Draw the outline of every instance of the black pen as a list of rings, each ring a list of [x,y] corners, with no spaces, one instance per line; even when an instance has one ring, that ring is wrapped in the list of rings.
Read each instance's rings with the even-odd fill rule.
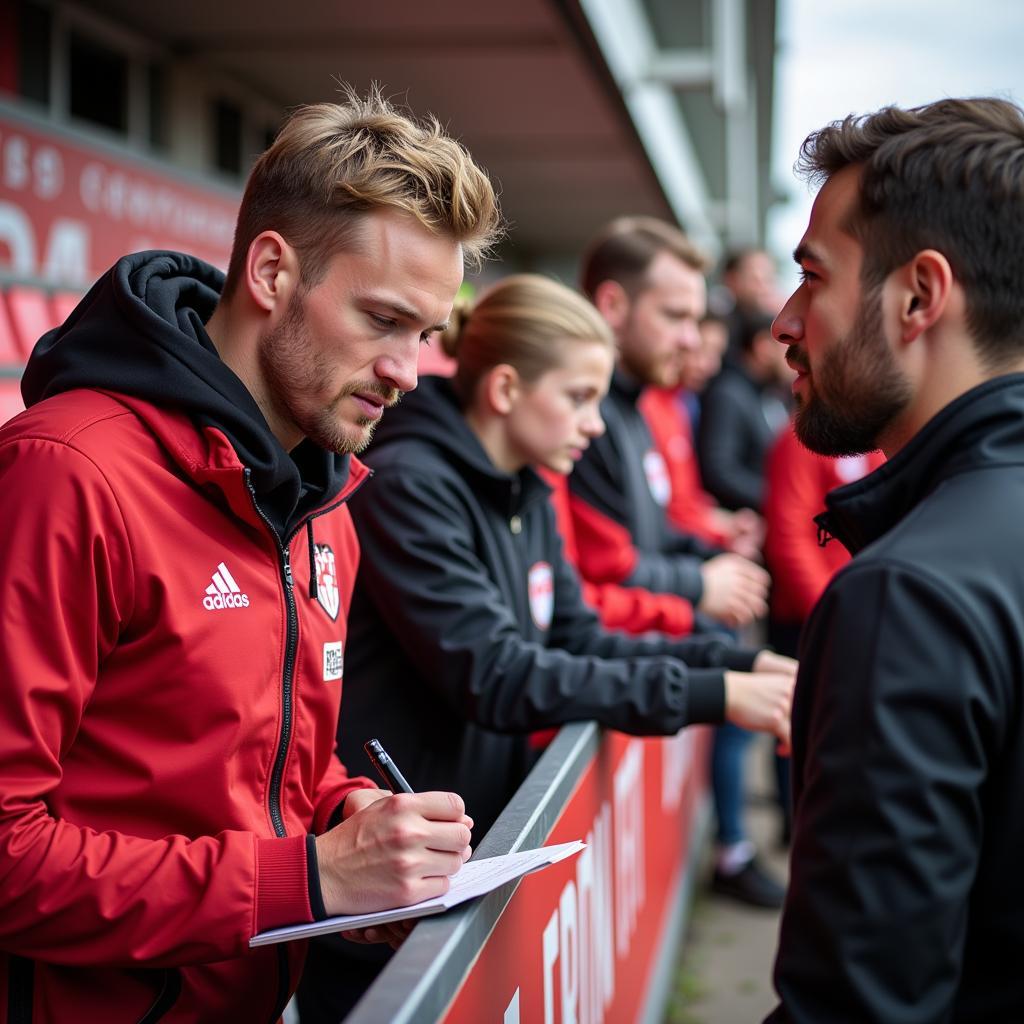
[[[377,739],[371,739],[364,744],[364,749],[367,755],[393,794],[400,793],[412,793],[413,790],[401,773],[394,762]]]

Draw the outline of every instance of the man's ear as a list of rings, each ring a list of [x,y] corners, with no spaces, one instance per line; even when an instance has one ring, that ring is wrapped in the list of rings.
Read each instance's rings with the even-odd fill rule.
[[[927,249],[917,253],[899,272],[899,308],[901,332],[904,341],[911,342],[937,323],[947,311],[954,284],[954,277],[948,260],[940,251]]]
[[[491,410],[500,415],[509,415],[521,391],[521,381],[517,370],[509,364],[499,364],[490,369],[484,376],[481,389],[485,401]]]
[[[614,332],[619,333],[624,329],[629,315],[631,301],[628,294],[620,283],[614,280],[604,280],[595,288],[593,303]]]
[[[298,258],[296,252],[279,233],[269,230],[261,233],[250,243],[245,264],[244,283],[246,290],[256,305],[266,313],[285,310],[298,288],[300,279]]]

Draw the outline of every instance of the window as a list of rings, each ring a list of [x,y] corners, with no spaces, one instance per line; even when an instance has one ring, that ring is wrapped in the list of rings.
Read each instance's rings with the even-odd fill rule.
[[[51,38],[52,20],[50,11],[33,3],[24,2],[18,5],[17,13],[18,39],[18,51],[17,90],[20,95],[47,105],[50,99]]]
[[[167,76],[166,69],[162,64],[150,63],[147,69],[148,91],[148,124],[149,144],[156,149],[166,149],[168,144],[167,129]]]
[[[218,99],[212,105],[214,139],[213,146],[214,166],[219,170],[236,176],[241,174],[242,166],[242,137],[243,125],[242,112],[237,105],[226,100]]]
[[[69,111],[73,116],[124,134],[127,130],[128,86],[128,62],[125,56],[85,36],[72,31],[69,43]]]

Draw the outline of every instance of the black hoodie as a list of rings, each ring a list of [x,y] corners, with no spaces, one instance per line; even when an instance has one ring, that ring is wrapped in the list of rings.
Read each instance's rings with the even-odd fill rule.
[[[791,880],[782,924],[775,979],[783,1004],[769,1020],[807,1024],[878,1021],[1001,1024],[1024,1021],[1024,676],[1024,561],[1020,558],[1024,502],[1024,374],[987,381],[946,406],[893,458],[869,476],[831,493],[819,525],[843,542],[855,557],[830,584],[804,629],[793,715],[793,786],[795,817]]]
[[[575,571],[564,560],[547,486],[531,468],[512,475],[497,470],[467,424],[449,381],[429,376],[384,419],[367,457],[376,479],[352,499],[352,511],[363,552],[351,614],[339,752],[356,764],[365,739],[378,736],[416,789],[450,789],[463,795],[479,841],[522,781],[530,764],[528,731],[590,718],[633,734],[671,734],[688,723],[721,721],[724,709],[724,666],[748,670],[754,656],[718,639],[640,640],[606,632],[582,601]],[[696,670],[664,654],[686,657]]]
[[[93,388],[132,396],[188,414],[198,426],[216,426],[228,437],[249,474],[259,505],[283,538],[307,510],[327,503],[343,486],[348,476],[348,459],[304,441],[289,455],[275,438],[248,389],[219,356],[204,327],[215,309],[224,281],[223,273],[195,258],[181,253],[151,251],[127,255],[101,276],[65,323],[38,340],[21,381],[26,407],[72,388]]]

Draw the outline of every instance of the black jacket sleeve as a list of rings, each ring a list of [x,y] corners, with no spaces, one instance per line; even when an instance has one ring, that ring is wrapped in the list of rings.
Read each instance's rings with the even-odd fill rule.
[[[794,712],[794,838],[791,875],[774,977],[781,1004],[768,1020],[805,1024],[897,1021],[908,1024],[950,1020],[968,918],[968,896],[977,870],[982,828],[983,787],[990,751],[998,749],[1001,712],[990,681],[1006,674],[989,661],[983,630],[924,570],[870,564],[850,566],[826,591],[806,630]]]
[[[605,629],[597,616],[583,600],[577,571],[561,554],[561,540],[556,535],[560,557],[554,563],[555,606],[549,641],[550,646],[562,648],[572,654],[614,658],[645,656],[668,656],[682,660],[692,668],[715,667],[738,671],[750,671],[760,650],[737,645],[727,633],[713,632],[676,639],[658,634],[650,634],[640,637]]]
[[[758,399],[755,393],[737,382],[727,373],[710,386],[703,397],[697,440],[699,462],[703,485],[723,507],[733,510],[745,507],[760,510],[763,504],[764,492],[764,468],[751,465],[752,451],[759,448],[759,433],[766,429],[754,420],[762,415],[756,404]]]
[[[370,500],[358,495],[352,508],[362,550],[359,583],[426,684],[432,686],[456,714],[484,727],[503,732],[527,731],[589,718],[625,732],[637,734],[669,734],[694,721],[720,721],[724,712],[724,672],[722,668],[691,669],[679,660],[642,654],[610,660],[590,654],[577,655],[524,639],[513,613],[473,547],[465,496],[437,476],[406,466],[378,466]]]
[[[624,586],[638,587],[657,593],[675,594],[698,606],[703,596],[702,558],[690,554],[672,553],[650,553],[638,551],[636,562],[632,571],[623,582]]]
[[[658,514],[660,521],[648,530],[658,538],[657,551],[650,545],[637,545],[630,532],[632,520],[629,505],[631,488],[623,473],[623,456],[608,433],[592,442],[569,478],[570,491],[593,510],[598,544],[629,549],[632,568],[624,578],[615,580],[626,586],[640,587],[656,593],[674,594],[697,605],[703,596],[702,562],[718,551],[696,538],[670,529],[663,513]],[[581,563],[585,570],[589,552],[584,537],[579,537]]]

